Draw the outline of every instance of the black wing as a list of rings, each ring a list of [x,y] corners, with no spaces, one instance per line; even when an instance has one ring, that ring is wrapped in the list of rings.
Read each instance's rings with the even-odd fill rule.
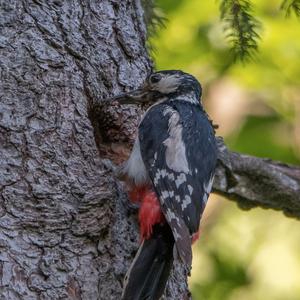
[[[216,160],[216,145],[212,127],[205,114],[200,107],[193,105],[182,105],[174,102],[172,105],[164,104],[154,105],[146,114],[139,127],[139,137],[142,157],[148,171],[156,192],[159,198],[162,210],[172,230],[176,243],[177,248],[180,256],[186,264],[190,266],[192,257],[191,244],[191,234],[198,231],[200,219],[206,203],[211,186]]]

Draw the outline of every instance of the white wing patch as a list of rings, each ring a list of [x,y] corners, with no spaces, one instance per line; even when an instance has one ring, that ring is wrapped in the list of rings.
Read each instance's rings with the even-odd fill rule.
[[[193,187],[190,185],[187,186],[190,194],[191,196],[193,192]]]
[[[179,238],[181,238],[181,236],[177,231],[175,227],[173,230],[173,235],[176,242]]]
[[[166,169],[158,169],[153,180],[155,186],[156,185],[157,185],[160,178],[164,178],[167,177],[168,179],[173,181],[175,178],[174,179],[174,175],[173,173],[169,173]]]
[[[156,163],[157,159],[157,152],[154,153],[154,158],[151,164],[151,167],[154,167]]]
[[[205,184],[204,185],[204,189],[205,193],[209,194],[211,191],[213,183],[214,178],[214,174],[213,176],[211,176],[210,180]]]
[[[186,208],[187,208],[188,205],[191,204],[191,197],[187,195],[186,195],[183,201],[182,202],[181,206],[182,210],[182,211]]]
[[[167,191],[161,191],[162,198],[165,199],[170,197],[169,192]]]
[[[180,173],[179,177],[178,175],[175,181],[176,187],[179,188],[179,186],[187,181],[186,176],[184,173]]]
[[[203,189],[204,187],[204,195],[203,200],[205,203],[206,204],[210,193],[212,188],[214,177],[214,175],[212,175],[209,181],[205,183],[204,184]]]
[[[180,172],[189,173],[189,169],[187,160],[186,153],[185,145],[182,139],[182,126],[180,123],[180,117],[177,111],[169,107],[164,110],[163,115],[169,115],[169,123],[168,121],[169,130],[168,128],[169,136],[163,143],[166,147],[166,163],[168,167],[172,170],[176,172]]]
[[[180,224],[179,221],[179,219],[172,210],[168,208],[166,212],[166,218],[168,221],[169,222],[173,221],[171,220],[173,219],[177,221],[178,223],[179,224]]]

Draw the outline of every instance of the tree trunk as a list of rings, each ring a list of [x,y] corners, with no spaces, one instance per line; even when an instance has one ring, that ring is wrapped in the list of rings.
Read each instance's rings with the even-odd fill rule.
[[[139,241],[137,226],[136,211],[129,206],[122,186],[113,176],[114,165],[125,159],[134,138],[140,111],[134,107],[121,108],[117,104],[105,103],[99,100],[139,86],[152,67],[145,46],[146,32],[140,0],[65,1],[64,0],[1,1],[0,31],[1,100],[0,105],[0,300],[69,299],[93,300],[120,299],[123,278],[137,250]],[[168,284],[166,299],[189,299],[186,278],[177,262]],[[233,190],[230,181],[222,180],[228,174],[238,180],[236,164],[228,166],[224,158],[215,188],[224,194],[232,190],[232,195],[239,195],[246,190],[235,183]]]
[[[133,140],[138,117],[136,109],[132,108],[122,109],[116,106],[103,113],[103,120],[95,119],[88,109],[94,98],[100,98],[139,86],[151,66],[145,47],[146,32],[140,0],[66,1],[59,0],[47,1],[1,1],[0,31],[1,100],[0,107],[0,194],[0,299],[12,300],[57,299],[119,299],[124,275],[138,247],[138,238],[136,216],[128,208],[124,194],[115,179],[105,158],[118,158],[121,151],[125,156],[127,147]],[[186,286],[186,280],[172,291],[171,299],[179,299]]]

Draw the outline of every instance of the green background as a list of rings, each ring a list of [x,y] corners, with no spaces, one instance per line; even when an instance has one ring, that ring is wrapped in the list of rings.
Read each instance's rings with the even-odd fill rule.
[[[232,64],[230,49],[223,30],[224,25],[220,20],[219,1],[181,0],[159,0],[157,4],[156,13],[165,16],[168,20],[165,28],[161,28],[150,40],[151,46],[155,49],[152,53],[157,69],[180,69],[195,75],[202,84],[204,92],[203,99],[204,105],[212,118],[220,127],[216,134],[223,136],[230,149],[250,154],[296,164],[300,162],[300,22],[294,15],[287,19],[284,12],[280,10],[281,1],[253,1],[254,9],[253,13],[263,24],[260,32],[259,51],[254,61],[245,64],[239,63]],[[300,222],[286,217],[280,212],[256,208],[249,211],[240,210],[235,203],[212,195],[201,225],[201,236],[199,241],[194,247],[194,258],[192,275],[190,281],[193,299],[220,300],[259,300],[300,299]]]

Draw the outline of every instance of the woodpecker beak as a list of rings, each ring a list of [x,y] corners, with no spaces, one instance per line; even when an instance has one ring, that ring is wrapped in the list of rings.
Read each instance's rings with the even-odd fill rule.
[[[124,104],[143,104],[152,103],[162,96],[163,95],[159,92],[155,90],[151,90],[149,86],[145,83],[142,87],[136,90],[116,96],[112,98],[113,100],[118,101],[121,105]]]
[[[119,95],[113,98],[113,99],[117,101],[121,104],[142,104],[149,101],[148,99],[149,97],[149,93],[145,88],[141,88],[130,92]]]

